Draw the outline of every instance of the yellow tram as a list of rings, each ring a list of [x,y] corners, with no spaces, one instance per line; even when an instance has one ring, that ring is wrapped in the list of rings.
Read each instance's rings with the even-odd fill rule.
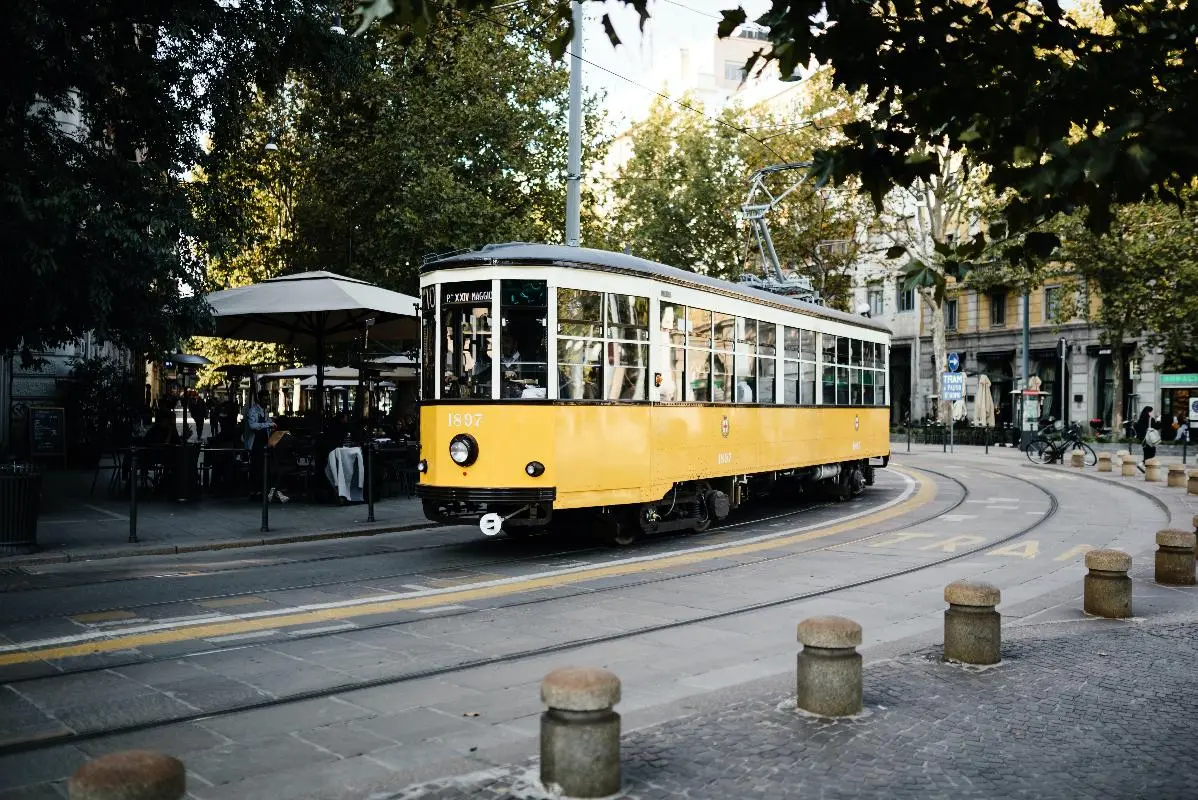
[[[886,466],[890,451],[886,382],[890,331],[875,321],[619,253],[572,247],[511,242],[427,261],[421,268],[422,342],[419,495],[430,520],[478,523],[484,533],[517,535],[564,515],[583,518],[612,543],[627,544],[643,533],[672,529],[704,529],[751,496],[780,489],[797,491],[823,485],[845,500],[873,482],[873,466]]]

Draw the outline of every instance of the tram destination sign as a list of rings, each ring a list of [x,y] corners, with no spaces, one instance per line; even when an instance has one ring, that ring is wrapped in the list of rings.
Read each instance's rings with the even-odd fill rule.
[[[956,372],[950,372],[941,374],[941,399],[947,401],[954,401],[962,399],[964,395],[964,374]]]
[[[490,303],[492,299],[492,292],[489,290],[480,290],[478,291],[448,292],[444,295],[443,304],[448,305],[474,305],[484,303]]]

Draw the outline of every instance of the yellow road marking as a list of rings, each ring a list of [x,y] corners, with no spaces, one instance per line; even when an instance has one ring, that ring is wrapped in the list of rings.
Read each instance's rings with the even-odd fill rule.
[[[946,539],[942,541],[921,547],[920,550],[927,550],[938,549],[947,553],[952,553],[957,552],[959,547],[967,547],[987,541],[983,536],[968,534],[963,534]]]
[[[82,624],[90,624],[129,619],[133,619],[138,616],[131,612],[118,610],[83,614],[70,617],[73,621]]]
[[[454,586],[465,585],[493,580],[499,580],[506,577],[500,574],[479,572],[451,578],[426,578],[422,582],[417,575],[416,583],[422,583],[432,588],[449,588]]]
[[[1008,544],[991,551],[986,554],[988,556],[1004,556],[1021,558],[1026,559],[1035,559],[1039,553],[1039,542],[1036,540],[1026,540],[1026,541]]]
[[[195,605],[213,609],[264,604],[268,602],[265,598],[254,596],[243,596],[200,602]]]
[[[824,528],[769,540],[697,552],[684,553],[655,560],[622,564],[570,573],[438,594],[431,596],[407,598],[353,606],[305,611],[253,619],[239,619],[125,636],[85,643],[0,654],[0,666],[32,662],[43,659],[52,660],[194,640],[340,620],[372,615],[439,607],[582,583],[603,578],[633,575],[750,553],[777,549],[790,545],[826,537],[869,524],[881,522],[909,512],[932,501],[937,491],[930,478],[924,475],[919,490],[910,499],[886,509]],[[913,478],[915,470],[894,469]]]
[[[872,543],[868,546],[876,548],[889,546],[903,543],[914,539],[934,537],[937,534],[917,532],[903,532],[895,535],[889,538]]]

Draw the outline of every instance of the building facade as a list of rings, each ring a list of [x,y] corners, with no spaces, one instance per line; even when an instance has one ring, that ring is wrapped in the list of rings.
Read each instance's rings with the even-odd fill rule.
[[[1063,279],[1032,290],[1026,298],[1029,334],[1027,377],[1039,377],[1042,392],[1040,416],[1079,423],[1084,427],[1111,427],[1116,402],[1122,402],[1124,420],[1133,419],[1145,405],[1152,405],[1156,415],[1168,415],[1173,406],[1185,401],[1180,392],[1187,387],[1163,385],[1158,369],[1160,357],[1140,338],[1125,343],[1123,398],[1114,397],[1113,362],[1110,347],[1102,342],[1102,328],[1092,321],[1098,298],[1079,297],[1075,284]],[[1022,341],[1025,299],[1019,291],[1001,288],[983,292],[952,286],[945,301],[946,353],[957,352],[966,380],[966,413],[971,419],[981,374],[989,378],[996,411],[996,424],[1018,423],[1018,392],[1024,387]],[[859,307],[870,306],[871,315],[891,327],[893,334],[890,365],[893,422],[936,420],[935,375],[947,367],[935,363],[930,309],[915,290],[903,290],[901,273],[890,264],[859,264],[854,283],[854,303]],[[1090,313],[1061,321],[1061,308],[1090,309]],[[1065,359],[1060,358],[1059,341],[1065,339]]]

